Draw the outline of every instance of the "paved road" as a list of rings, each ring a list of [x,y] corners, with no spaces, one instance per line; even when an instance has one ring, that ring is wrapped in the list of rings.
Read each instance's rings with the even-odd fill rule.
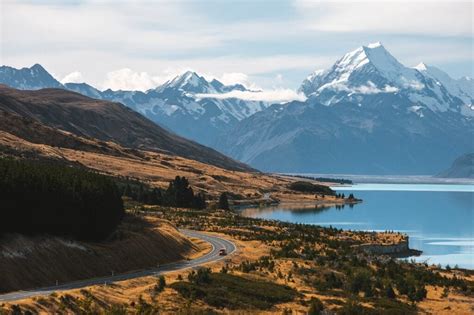
[[[189,268],[193,268],[210,262],[214,262],[225,258],[228,256],[220,256],[218,251],[224,247],[229,255],[236,250],[235,244],[230,241],[221,238],[190,230],[181,230],[181,232],[189,237],[199,238],[211,244],[213,249],[207,254],[196,259],[176,262],[163,265],[153,269],[145,270],[106,277],[95,278],[77,281],[50,287],[47,287],[24,291],[13,292],[0,295],[0,302],[19,300],[35,296],[48,295],[54,292],[65,290],[76,289],[93,285],[108,284],[119,281],[153,275],[157,275],[172,271],[175,271]]]

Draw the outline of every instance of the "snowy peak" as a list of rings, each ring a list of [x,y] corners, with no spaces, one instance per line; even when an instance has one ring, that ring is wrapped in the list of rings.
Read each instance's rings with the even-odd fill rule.
[[[428,67],[424,62],[421,62],[416,66],[413,68],[419,71],[427,71]]]
[[[216,87],[219,85],[210,83],[202,76],[192,71],[187,71],[181,74],[159,86],[156,90],[160,92],[172,90],[191,93],[217,93]]]
[[[170,85],[171,86],[179,88],[183,88],[187,86],[197,87],[200,85],[207,85],[208,82],[202,77],[197,74],[196,72],[188,71],[183,74],[178,76],[171,80]]]
[[[398,72],[405,67],[394,57],[394,56],[390,54],[380,42],[374,44],[370,44],[367,46],[363,46],[363,49],[367,58],[379,71],[384,72]]]
[[[39,64],[37,63],[33,65],[30,69],[31,70],[35,73],[43,74],[48,72]]]
[[[209,81],[204,77],[195,72],[191,71],[187,71],[166,82],[162,85],[157,88],[156,91],[161,92],[165,91],[169,91],[170,89],[192,94],[217,94],[224,93],[235,90],[243,91],[248,90],[241,84],[225,85],[221,82],[215,78]]]
[[[366,46],[362,46],[355,50],[347,54],[336,63],[336,70],[342,74],[340,80],[347,81],[353,73],[357,71],[364,72],[376,72],[384,78],[392,83],[396,83],[402,78],[407,81],[416,80],[415,75],[413,71],[407,71],[405,67],[392,55],[390,54],[380,42],[377,42]]]
[[[335,67],[341,72],[349,72],[361,67],[369,63],[376,67],[380,72],[393,72],[398,71],[403,67],[385,48],[379,41],[378,43],[373,43],[366,46],[362,46],[344,55],[340,60],[336,62]]]
[[[380,42],[374,42],[376,43],[371,43],[366,46],[367,48],[372,49],[383,47],[382,43]]]
[[[380,42],[376,42],[366,46],[362,46],[346,54],[341,58],[328,70],[318,70],[309,75],[305,81],[303,81],[300,91],[304,93],[308,96],[321,94],[325,90],[342,90],[347,92],[352,90],[369,91],[397,91],[396,83],[401,79],[407,82],[415,80],[415,74],[405,70],[405,67],[394,57],[390,54]]]
[[[442,112],[451,111],[460,112],[468,116],[474,116],[472,102],[473,96],[472,81],[464,80],[454,80],[438,68],[421,63],[415,67],[409,68],[400,63],[381,43],[377,42],[366,46],[362,46],[346,54],[341,58],[330,68],[324,71],[318,70],[309,75],[303,82],[300,89],[306,96],[328,106],[340,103],[354,103],[360,106],[371,104],[371,106],[399,106],[402,102],[406,111],[412,108],[426,108],[435,112]],[[397,99],[397,104],[392,103]]]
[[[474,97],[474,85],[472,81],[465,77],[458,80],[451,78],[447,73],[436,67],[435,67],[422,62],[413,68],[417,70],[421,73],[427,78],[432,80],[438,87],[446,89],[449,94],[462,100],[464,104],[472,104],[472,100]]]

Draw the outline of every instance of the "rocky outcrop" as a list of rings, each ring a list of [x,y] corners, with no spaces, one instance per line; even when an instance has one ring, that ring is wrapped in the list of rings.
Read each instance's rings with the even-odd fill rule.
[[[407,235],[404,239],[397,243],[389,244],[365,244],[359,245],[359,248],[367,253],[374,255],[387,255],[395,257],[402,257],[417,256],[421,254],[421,251],[409,248],[409,239]]]

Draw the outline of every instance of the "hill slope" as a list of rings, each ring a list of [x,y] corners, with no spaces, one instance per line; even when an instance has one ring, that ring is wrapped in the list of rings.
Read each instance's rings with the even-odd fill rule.
[[[6,292],[51,285],[57,281],[63,283],[77,280],[110,275],[112,270],[116,273],[122,273],[134,270],[156,267],[157,262],[162,264],[181,260],[188,256],[196,253],[200,249],[183,235],[172,225],[165,221],[150,217],[146,218],[127,216],[111,239],[100,243],[73,241],[69,239],[49,236],[25,236],[17,234],[9,234],[0,240],[0,292]]]
[[[178,136],[160,127],[134,111],[119,103],[97,100],[72,92],[60,89],[45,89],[34,91],[21,91],[4,86],[0,86],[0,110],[37,121],[47,126],[69,132],[81,137],[98,139],[104,141],[113,141],[125,147],[142,149],[172,154],[233,170],[253,170],[244,164],[231,159],[214,150]]]

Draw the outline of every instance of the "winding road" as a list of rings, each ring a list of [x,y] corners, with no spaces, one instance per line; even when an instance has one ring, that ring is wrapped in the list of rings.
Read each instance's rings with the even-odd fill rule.
[[[197,267],[208,263],[217,261],[225,258],[228,256],[219,256],[219,249],[225,249],[228,255],[236,251],[236,245],[232,242],[222,238],[195,231],[187,230],[180,230],[180,232],[189,237],[201,239],[211,244],[212,250],[208,253],[198,258],[190,260],[186,260],[162,265],[156,268],[134,272],[119,274],[112,276],[89,279],[72,282],[55,286],[41,288],[24,291],[20,291],[4,294],[0,294],[0,302],[13,301],[43,295],[48,295],[54,292],[66,290],[82,288],[94,285],[109,284],[120,281],[147,276],[165,274],[163,273]]]

